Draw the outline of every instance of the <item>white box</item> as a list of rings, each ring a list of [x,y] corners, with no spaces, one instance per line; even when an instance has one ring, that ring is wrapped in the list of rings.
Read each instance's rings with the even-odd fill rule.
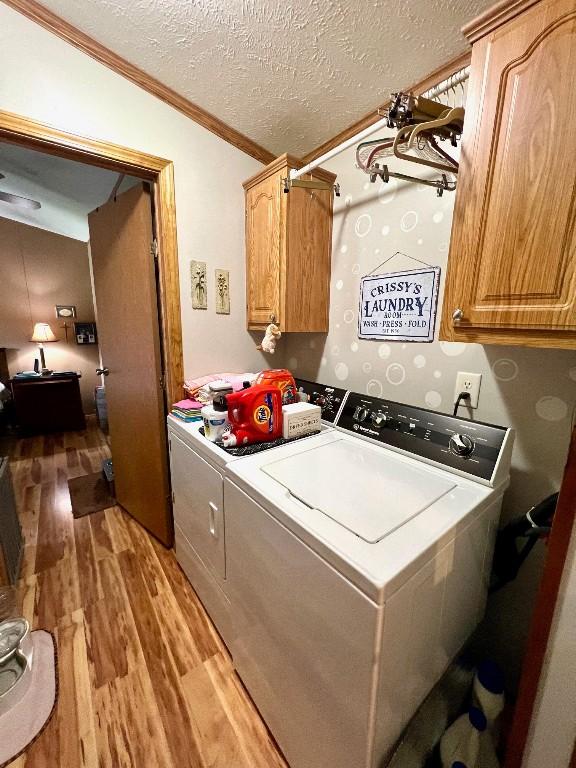
[[[301,402],[285,405],[282,407],[283,417],[283,436],[285,439],[299,437],[320,431],[321,427],[321,408],[316,405]]]

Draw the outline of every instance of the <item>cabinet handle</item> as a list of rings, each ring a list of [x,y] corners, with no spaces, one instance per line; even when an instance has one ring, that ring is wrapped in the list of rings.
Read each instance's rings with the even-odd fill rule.
[[[453,322],[456,323],[460,321],[464,318],[464,313],[462,309],[460,308],[456,308],[458,309],[455,309],[452,315]]]
[[[271,323],[275,323],[277,322],[275,314],[270,314],[269,319],[269,320]]]
[[[209,527],[210,533],[214,538],[218,538],[218,535],[216,527],[216,514],[218,510],[217,506],[211,502],[209,502]]]

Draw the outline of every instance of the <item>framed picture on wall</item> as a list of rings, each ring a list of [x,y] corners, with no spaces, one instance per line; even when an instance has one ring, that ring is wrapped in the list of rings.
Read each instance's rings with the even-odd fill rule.
[[[76,306],[72,305],[55,305],[56,318],[76,318]]]
[[[75,335],[77,344],[85,345],[86,344],[97,344],[97,336],[96,323],[92,322],[75,322],[74,325]]]

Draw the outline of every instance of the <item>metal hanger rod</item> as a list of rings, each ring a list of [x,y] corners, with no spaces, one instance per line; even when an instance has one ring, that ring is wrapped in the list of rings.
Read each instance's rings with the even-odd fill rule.
[[[446,92],[465,82],[465,81],[469,79],[470,71],[470,66],[468,66],[451,75],[451,76],[423,94],[424,97],[430,99],[434,99]]]
[[[342,143],[302,168],[298,170],[294,169],[290,170],[290,177],[292,180],[311,172],[313,170],[347,149],[355,145],[381,128],[387,128],[387,118],[383,118]]]
[[[313,161],[300,169],[292,169],[289,174],[291,180],[296,179],[310,172],[342,152],[358,143],[382,128],[387,128],[387,118],[383,118]],[[470,70],[470,67],[466,67],[453,75],[430,90],[423,94],[427,98],[434,98],[468,79]]]

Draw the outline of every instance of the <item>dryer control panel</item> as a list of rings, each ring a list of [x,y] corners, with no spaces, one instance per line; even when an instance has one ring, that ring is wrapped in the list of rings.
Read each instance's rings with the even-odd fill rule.
[[[372,397],[358,393],[350,392],[337,422],[337,426],[351,432],[374,440],[380,443],[435,462],[488,482],[492,481],[509,430],[502,427],[469,420],[392,401]]]
[[[330,424],[334,423],[345,397],[347,390],[297,378],[295,379],[297,391],[305,394],[308,402],[312,404],[320,406],[322,413],[322,420]]]

